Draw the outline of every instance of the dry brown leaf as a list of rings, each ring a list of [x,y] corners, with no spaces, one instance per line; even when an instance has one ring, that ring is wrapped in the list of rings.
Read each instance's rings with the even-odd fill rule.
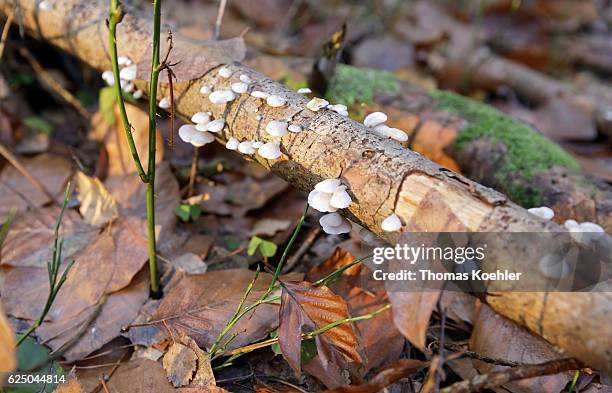
[[[256,222],[252,230],[252,235],[258,236],[259,235],[269,236],[274,236],[277,232],[285,230],[289,228],[291,224],[291,220],[285,220],[268,218],[264,218]]]
[[[162,365],[171,384],[175,387],[179,387],[188,385],[193,377],[197,367],[197,357],[194,351],[188,347],[178,342],[174,342],[165,354],[162,361]]]
[[[39,209],[17,216],[12,225],[3,245],[0,266],[38,267],[46,269],[46,262],[52,259],[52,247],[54,236],[54,229],[60,209],[56,207],[49,207]],[[76,211],[67,210],[64,215],[60,231],[60,235],[64,240],[62,256],[68,260],[77,252],[92,242],[98,231],[85,223]]]
[[[79,171],[76,176],[77,186],[77,196],[80,202],[79,210],[83,218],[86,223],[95,227],[101,227],[113,219],[118,216],[118,208],[115,198],[107,191],[105,187],[99,179],[87,176],[83,172]]]
[[[470,349],[484,356],[530,364],[542,363],[564,357],[545,341],[496,313],[488,305],[480,303],[478,309],[470,342]],[[527,379],[510,383],[504,387],[514,393],[560,392],[572,377],[566,373],[553,375]],[[481,373],[487,373],[507,369],[507,367],[493,365],[474,360],[475,367]]]
[[[209,348],[234,312],[248,284],[252,281],[254,272],[246,269],[227,269],[229,270],[214,271],[199,275],[185,276],[166,294],[155,313],[151,316],[150,321],[159,321],[158,328],[163,329],[168,328],[178,336],[188,335],[194,339],[200,347]],[[278,325],[278,304],[264,304],[259,306],[252,312],[242,318],[230,332],[228,337],[234,332],[239,333],[236,337],[226,348],[230,350],[264,338]],[[245,304],[249,304],[261,294],[261,290],[267,287],[271,279],[269,274],[261,273],[255,284],[254,290]],[[139,330],[136,326],[130,330]]]
[[[192,338],[186,336],[181,339],[197,356],[197,370],[190,384],[200,387],[212,387],[216,386],[216,380],[212,369],[210,357],[202,350]]]
[[[40,207],[50,202],[49,198],[38,188],[29,181],[12,166],[6,165],[0,176],[0,199],[2,202],[0,205],[0,217],[6,216],[7,212],[13,207],[18,209],[18,211],[23,211],[29,208],[35,208]],[[32,176],[38,180],[52,195],[57,196],[59,200],[63,195],[62,191],[71,174],[71,167],[70,163],[61,157],[48,154],[42,154],[31,158],[19,158],[21,163]]]
[[[322,328],[334,322],[349,318],[348,306],[342,298],[334,293],[327,287],[316,287],[307,282],[300,283],[284,283],[282,292],[278,334],[280,347],[283,355],[298,376],[301,372],[301,333],[311,331]],[[359,344],[351,323],[345,323],[326,331],[318,337],[317,343],[326,342],[332,345],[349,360],[360,364],[362,360],[357,348]]]
[[[161,364],[148,359],[140,358],[121,364],[117,370],[106,384],[108,388],[109,392],[132,393],[175,393],[174,389],[167,379],[163,368]]]
[[[13,330],[0,303],[0,373],[11,372],[16,368],[15,337]],[[0,388],[2,385],[2,380],[0,377]]]
[[[415,346],[424,352],[425,346],[427,329],[431,315],[436,306],[440,293],[438,292],[409,292],[389,291],[388,295],[392,305],[394,324],[403,335]]]
[[[60,384],[54,391],[54,393],[84,393],[86,392],[74,374],[72,372],[68,374],[68,378],[65,383]]]

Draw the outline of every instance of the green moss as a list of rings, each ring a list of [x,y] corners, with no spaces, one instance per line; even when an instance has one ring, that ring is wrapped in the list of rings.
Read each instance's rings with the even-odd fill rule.
[[[560,147],[527,125],[491,107],[462,96],[450,92],[434,91],[431,95],[437,99],[439,108],[459,113],[468,123],[455,140],[453,147],[459,151],[465,148],[468,143],[474,140],[485,139],[495,144],[501,144],[505,146],[507,153],[502,159],[502,165],[495,177],[511,199],[526,207],[535,206],[541,204],[541,193],[528,186],[529,182],[537,174],[556,166],[563,167],[574,173],[580,169],[578,163]]]
[[[308,82],[304,79],[296,79],[291,76],[292,75],[286,74],[281,77],[279,81],[289,88],[293,90],[297,90],[304,87],[308,87]]]
[[[333,103],[341,103],[350,106],[363,103],[370,104],[374,101],[375,94],[379,92],[397,92],[401,89],[399,82],[395,75],[389,72],[364,68],[359,68],[343,64],[338,64],[336,68],[336,74],[329,86],[325,98]]]

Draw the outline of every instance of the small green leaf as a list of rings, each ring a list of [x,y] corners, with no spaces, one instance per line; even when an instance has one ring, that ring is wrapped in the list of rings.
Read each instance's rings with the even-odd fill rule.
[[[196,219],[200,218],[202,212],[201,207],[200,205],[189,205],[190,207],[190,216],[193,221],[198,220]]]
[[[278,342],[275,342],[277,343],[272,344],[271,348],[273,352],[277,355],[282,355],[282,351]],[[278,329],[274,329],[270,334],[270,338],[274,338],[278,337]]]
[[[318,353],[315,337],[310,339],[304,340],[301,341],[301,364],[306,364],[312,360]]]
[[[247,250],[247,254],[250,256],[253,256],[257,250],[258,247],[264,240],[256,236],[253,236],[250,240]]]
[[[185,222],[189,221],[191,214],[191,212],[190,205],[186,204],[181,204],[175,208],[175,213],[181,220]]]
[[[49,135],[52,133],[53,129],[52,125],[48,123],[45,119],[37,116],[30,116],[23,119],[23,123],[29,128],[40,132]]]
[[[274,256],[276,254],[277,250],[277,245],[271,242],[263,240],[259,246],[260,251],[262,255],[269,258]]]
[[[111,125],[115,123],[114,108],[114,104],[116,100],[116,94],[112,86],[102,88],[99,92],[99,110],[103,117],[106,122]]]

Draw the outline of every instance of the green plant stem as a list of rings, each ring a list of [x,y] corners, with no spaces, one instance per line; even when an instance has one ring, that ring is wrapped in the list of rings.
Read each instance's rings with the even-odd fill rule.
[[[373,256],[372,254],[363,257],[355,260],[346,265],[345,265],[324,277],[320,279],[313,283],[314,287],[315,286],[327,285],[331,281],[338,277],[340,275],[346,270],[359,263]]]
[[[120,83],[117,47],[116,42],[116,28],[124,15],[118,0],[110,0],[109,19],[109,36],[111,60],[115,84],[115,90],[122,121],[128,142],[139,176],[146,185],[146,205],[149,252],[150,285],[151,297],[160,299],[161,295],[158,278],[157,265],[155,223],[155,197],[154,193],[155,179],[156,135],[156,126],[157,88],[160,70],[160,42],[161,20],[161,0],[154,0],[153,50],[150,78],[149,93],[148,163],[146,174],[143,167],[138,154],[131,131],[131,126],[128,119]]]
[[[132,156],[134,160],[138,174],[143,182],[147,183],[147,176],[141,163],[138,152],[136,148],[126,110],[120,83],[118,57],[116,39],[116,28],[123,16],[122,11],[119,4],[119,0],[110,0],[109,19],[108,17],[109,27],[109,43],[112,69],[115,81],[114,86],[122,122]]]

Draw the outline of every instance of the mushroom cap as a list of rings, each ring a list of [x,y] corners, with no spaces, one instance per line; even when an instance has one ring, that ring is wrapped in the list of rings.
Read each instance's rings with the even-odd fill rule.
[[[259,141],[252,141],[252,144],[253,148],[258,149],[259,147],[263,146],[265,142]]]
[[[191,140],[191,144],[194,146],[198,147],[203,146],[214,141],[214,136],[208,132],[196,131],[196,133],[192,136]]]
[[[605,230],[599,225],[595,223],[589,222],[582,222],[584,223],[580,223],[580,227],[582,230],[582,232],[603,233],[605,233]]]
[[[335,212],[323,215],[319,220],[320,225],[323,226],[337,226],[343,223],[343,217],[339,214]]]
[[[224,90],[218,90],[211,93],[210,92],[209,98],[210,102],[214,104],[224,104],[231,101],[235,99],[235,95],[232,91],[223,89]]]
[[[408,135],[403,131],[399,129],[390,127],[384,124],[381,124],[374,127],[373,129],[376,134],[380,136],[393,139],[400,142],[404,142],[408,140]]]
[[[578,222],[572,219],[569,219],[565,221],[563,225],[564,225],[565,228],[569,230],[570,229],[573,227],[579,226]]]
[[[274,120],[269,122],[266,126],[266,132],[271,135],[274,136],[281,137],[287,133],[287,131],[288,123],[283,121],[276,121]]]
[[[315,190],[321,192],[332,194],[336,191],[341,184],[341,180],[337,178],[333,178],[331,179],[326,179],[320,182],[315,185]]]
[[[206,123],[210,122],[210,113],[208,112],[197,112],[191,117],[191,121],[196,124],[202,123]]]
[[[391,215],[384,219],[381,225],[381,229],[384,231],[391,232],[400,230],[402,225],[401,222],[400,218],[395,214],[391,214]]]
[[[335,104],[333,105],[329,105],[327,108],[335,112],[344,116],[348,116],[348,113],[347,106],[342,104]]]
[[[268,106],[275,107],[281,107],[285,105],[286,105],[287,101],[285,98],[275,95],[271,95],[266,98],[266,102]]]
[[[316,97],[314,97],[307,103],[306,107],[310,110],[315,112],[323,108],[328,107],[329,103],[327,100]]]
[[[239,77],[240,81],[244,83],[249,84],[251,83],[251,79],[248,75],[244,74],[241,74]]]
[[[350,195],[346,191],[346,186],[339,186],[337,190],[332,194],[330,201],[330,205],[335,208],[339,209],[343,209],[348,207],[352,202]]]
[[[190,124],[186,124],[184,125],[183,125],[179,128],[178,133],[180,139],[187,143],[191,143],[192,136],[197,132],[196,127]]]
[[[376,126],[382,124],[387,121],[388,118],[386,114],[382,112],[375,112],[368,114],[364,119],[364,120],[363,124],[367,127],[371,128]]]
[[[130,81],[135,79],[137,74],[137,65],[133,65],[127,66],[121,69],[120,71],[120,75],[119,75],[121,79],[128,80]]]
[[[272,160],[277,159],[282,155],[279,144],[271,142],[269,142],[264,144],[258,148],[257,153],[264,158]]]
[[[238,151],[244,154],[251,155],[255,153],[256,149],[252,147],[253,141],[242,141],[238,146]]]
[[[221,68],[220,68],[218,72],[219,76],[220,76],[227,79],[231,77],[233,73],[233,71],[229,68],[225,66]]]
[[[308,200],[309,205],[315,209],[321,212],[334,212],[338,210],[330,205],[331,194],[317,191],[318,190],[314,190],[309,193]]]
[[[248,88],[248,84],[243,82],[234,82],[236,83],[232,83],[231,88],[232,91],[236,93],[241,94],[246,93],[246,92]]]
[[[226,143],[226,148],[230,150],[236,150],[238,147],[240,143],[240,141],[239,140],[233,137],[231,137]]]
[[[171,106],[171,101],[169,97],[163,97],[158,104],[159,108],[165,109],[169,109]]]
[[[293,133],[298,133],[302,131],[302,127],[300,125],[294,124],[290,124],[288,127],[288,131],[292,132]]]
[[[217,119],[208,123],[206,127],[206,130],[212,132],[216,132],[214,133],[221,131],[225,125],[225,121],[222,119]]]
[[[251,92],[250,95],[257,98],[262,98],[264,99],[269,97],[269,94],[259,90],[255,90]]]
[[[143,91],[139,90],[137,90],[132,94],[134,99],[140,99],[143,95]]]
[[[554,211],[548,207],[544,206],[540,207],[539,207],[527,209],[528,211],[529,212],[543,219],[547,220],[551,220],[554,216]]]
[[[210,85],[203,84],[200,89],[199,92],[202,94],[208,94],[210,93],[212,89]]]
[[[125,56],[119,56],[117,59],[118,65],[123,66],[127,66],[132,65],[132,61],[129,57]]]
[[[299,88],[297,91],[297,93],[302,94],[308,94],[312,93],[312,91],[311,89],[307,87],[302,87],[304,88]]]
[[[339,225],[322,225],[322,230],[328,234],[335,234],[333,235],[339,234],[348,233],[351,231],[352,227],[349,220],[345,219],[344,217],[340,216],[341,221]]]
[[[209,123],[196,123],[195,126],[196,130],[201,131],[207,131],[207,128]]]
[[[114,85],[114,75],[112,70],[105,70],[102,74],[101,76],[104,81],[109,85]]]

